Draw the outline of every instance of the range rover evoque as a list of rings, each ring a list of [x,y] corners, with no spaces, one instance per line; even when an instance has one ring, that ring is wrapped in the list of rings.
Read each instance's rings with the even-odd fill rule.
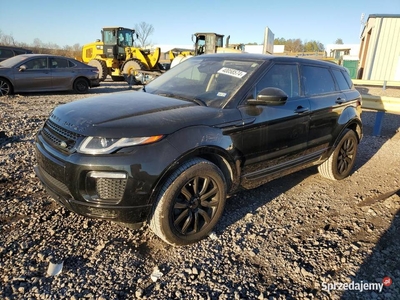
[[[317,165],[321,175],[334,180],[343,179],[351,173],[362,134],[361,111],[361,96],[354,87],[346,69],[335,64],[316,60],[241,53],[237,54],[212,54],[193,57],[178,65],[139,90],[116,93],[79,100],[56,107],[37,134],[35,143],[37,163],[35,172],[54,199],[72,211],[88,217],[107,219],[134,228],[146,222],[161,239],[172,245],[184,245],[198,241],[208,235],[222,215],[227,197],[239,189],[249,189],[305,167]]]

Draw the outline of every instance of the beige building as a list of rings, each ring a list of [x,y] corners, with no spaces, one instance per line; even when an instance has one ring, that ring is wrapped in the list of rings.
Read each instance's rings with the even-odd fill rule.
[[[360,55],[359,68],[357,78],[365,80],[375,80],[400,81],[400,14],[371,14],[368,18],[361,35]]]

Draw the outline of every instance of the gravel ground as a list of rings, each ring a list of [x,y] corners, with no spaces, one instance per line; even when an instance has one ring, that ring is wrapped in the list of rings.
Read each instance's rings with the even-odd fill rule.
[[[54,106],[93,95],[127,90],[126,84],[106,82],[86,95],[79,96],[66,93],[54,94],[24,94],[0,99],[0,276],[0,299],[295,299],[399,299],[400,295],[400,200],[399,193],[391,195],[385,193],[399,189],[400,133],[395,134],[400,125],[400,116],[387,114],[384,121],[382,136],[371,136],[375,112],[364,112],[365,135],[360,145],[354,174],[342,181],[333,182],[319,176],[315,168],[304,170],[266,184],[256,189],[238,193],[229,199],[223,217],[210,237],[193,245],[175,248],[163,243],[146,227],[133,231],[106,221],[88,219],[72,213],[57,205],[45,192],[35,175],[32,168],[35,163],[33,145],[34,135]],[[382,291],[373,290],[369,283],[381,283],[388,276],[393,284],[383,287]],[[58,275],[49,274],[49,265],[63,267]],[[346,282],[350,290],[362,286],[364,291],[344,290]]]

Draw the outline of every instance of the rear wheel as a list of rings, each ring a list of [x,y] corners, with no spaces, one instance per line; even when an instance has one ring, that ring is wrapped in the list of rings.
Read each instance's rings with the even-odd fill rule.
[[[355,162],[358,146],[358,139],[356,134],[353,130],[347,129],[333,152],[327,160],[318,167],[319,173],[323,176],[329,179],[335,180],[339,180],[343,179],[348,176],[353,168]]]
[[[89,85],[88,81],[84,78],[79,78],[77,79],[76,79],[73,85],[73,88],[76,93],[81,94],[87,93],[89,89]]]
[[[0,96],[6,96],[12,94],[12,86],[10,82],[6,79],[2,78],[0,78]]]
[[[106,79],[107,75],[107,67],[105,62],[101,60],[95,59],[91,60],[90,60],[88,64],[89,65],[97,68],[99,72],[99,79],[100,81],[104,81]]]
[[[170,176],[163,186],[158,197],[150,222],[151,229],[164,241],[172,245],[185,245],[193,243],[204,238],[209,234],[220,218],[224,209],[226,198],[226,181],[221,171],[215,164],[203,159],[193,159],[186,162]]]

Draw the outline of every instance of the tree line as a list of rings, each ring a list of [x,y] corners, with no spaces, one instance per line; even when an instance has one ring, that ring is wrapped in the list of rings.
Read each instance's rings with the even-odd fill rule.
[[[278,38],[274,39],[274,45],[285,45],[285,52],[321,52],[325,50],[325,48],[323,44],[318,41],[313,40],[309,41],[305,41],[304,44],[301,39],[289,39],[287,40],[283,38]],[[334,44],[343,44],[343,40],[341,38],[337,38]]]
[[[80,58],[82,46],[78,43],[72,46],[66,45],[62,47],[53,43],[43,43],[39,38],[35,38],[32,44],[17,42],[12,35],[5,34],[0,30],[0,45],[4,45],[15,46],[29,49],[36,53],[42,53],[67,56],[69,57]],[[324,45],[318,41],[313,40],[304,42],[300,39],[296,39],[274,38],[274,45],[285,45],[285,52],[321,52],[325,50]],[[153,25],[142,22],[136,25],[137,41],[138,47],[146,47],[151,46],[151,42],[148,37],[155,31]],[[343,40],[339,38],[333,43],[338,44],[343,44]],[[245,43],[248,45],[255,45],[258,43]]]
[[[307,41],[303,43],[301,39],[292,39],[276,38],[274,41],[274,45],[284,45],[285,47],[285,52],[321,52],[325,50],[325,48],[323,44],[319,42],[314,40],[312,41]]]
[[[21,42],[16,41],[12,35],[4,34],[0,28],[0,45],[8,46],[12,46],[24,48],[31,50],[35,53],[40,54],[49,54],[67,56],[65,57],[80,58],[81,56],[82,46],[77,43],[72,46],[66,45],[62,47],[54,43],[43,43],[39,38],[35,38],[32,44]]]

